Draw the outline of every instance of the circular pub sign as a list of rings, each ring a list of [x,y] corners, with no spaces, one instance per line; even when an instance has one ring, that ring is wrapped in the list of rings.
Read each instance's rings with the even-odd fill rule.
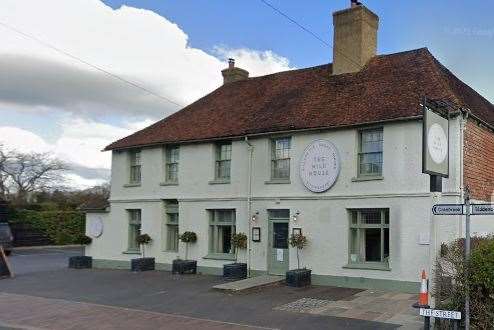
[[[435,123],[430,126],[428,133],[427,141],[429,154],[432,159],[436,164],[440,164],[444,162],[446,158],[448,150],[448,141],[446,135],[443,128],[439,124]]]
[[[101,236],[103,232],[103,226],[104,228],[103,221],[99,216],[91,221],[89,229],[89,234],[94,237],[97,238]]]
[[[326,140],[316,140],[306,147],[302,156],[300,163],[300,176],[302,181],[306,188],[313,192],[323,192],[331,188],[335,182],[340,172],[340,160],[338,151],[334,144]]]

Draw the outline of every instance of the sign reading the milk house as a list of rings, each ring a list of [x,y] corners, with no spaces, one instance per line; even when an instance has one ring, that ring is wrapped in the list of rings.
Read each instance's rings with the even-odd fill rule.
[[[340,161],[338,151],[335,146],[331,142],[324,140],[317,140],[309,144],[304,151],[300,163],[300,176],[302,181],[306,188],[313,192],[323,192],[331,188],[335,182],[340,172]]]
[[[432,175],[438,175],[444,177],[448,177],[449,173],[449,123],[448,119],[435,112],[426,105],[424,103],[423,112],[424,117],[423,124],[423,172]]]

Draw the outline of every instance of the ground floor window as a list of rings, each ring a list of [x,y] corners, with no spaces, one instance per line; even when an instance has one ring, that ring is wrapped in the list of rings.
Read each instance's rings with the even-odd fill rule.
[[[166,202],[165,209],[165,219],[163,231],[163,236],[165,243],[164,249],[168,251],[178,251],[179,237],[179,223],[178,202],[174,201]]]
[[[233,234],[235,234],[236,227],[235,226],[235,210],[230,209],[224,210],[210,210],[209,241],[209,247],[210,253],[222,254],[234,254],[234,250],[232,246],[231,241]]]
[[[141,210],[137,209],[132,209],[134,210],[128,210],[129,217],[128,238],[128,250],[131,251],[138,251],[140,247],[138,243],[137,242],[137,238],[140,234],[141,230]]]
[[[379,263],[388,266],[389,256],[389,209],[363,209],[361,210],[351,210],[350,213],[349,263],[353,264],[364,263]]]

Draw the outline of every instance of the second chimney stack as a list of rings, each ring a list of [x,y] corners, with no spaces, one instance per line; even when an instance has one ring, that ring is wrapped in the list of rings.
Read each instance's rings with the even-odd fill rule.
[[[228,61],[228,68],[221,71],[224,79],[224,84],[246,79],[249,77],[249,72],[240,68],[235,67],[235,60],[231,58]]]
[[[360,71],[377,52],[377,35],[379,20],[378,16],[357,1],[351,1],[351,8],[339,11],[333,13],[334,34],[333,57],[333,75],[356,72]]]

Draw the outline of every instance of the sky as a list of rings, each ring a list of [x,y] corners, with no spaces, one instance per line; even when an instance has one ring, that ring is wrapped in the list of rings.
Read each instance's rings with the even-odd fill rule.
[[[68,178],[75,187],[87,187],[102,183],[110,177],[111,153],[100,151],[108,144],[169,115],[220,86],[222,82],[221,72],[229,57],[234,57],[238,66],[247,70],[254,76],[323,64],[332,61],[332,41],[333,30],[331,12],[349,7],[350,0],[321,1],[265,0],[291,17],[325,41],[321,42],[276,12],[260,0],[229,1],[225,0],[43,0],[0,0],[0,142],[5,148],[23,151],[49,152],[68,163],[71,168]],[[493,76],[494,38],[494,1],[463,0],[437,1],[386,1],[368,0],[363,3],[380,16],[378,53],[385,54],[426,47],[449,69],[490,101],[494,102]],[[108,72],[145,89],[138,88],[100,71]]]

